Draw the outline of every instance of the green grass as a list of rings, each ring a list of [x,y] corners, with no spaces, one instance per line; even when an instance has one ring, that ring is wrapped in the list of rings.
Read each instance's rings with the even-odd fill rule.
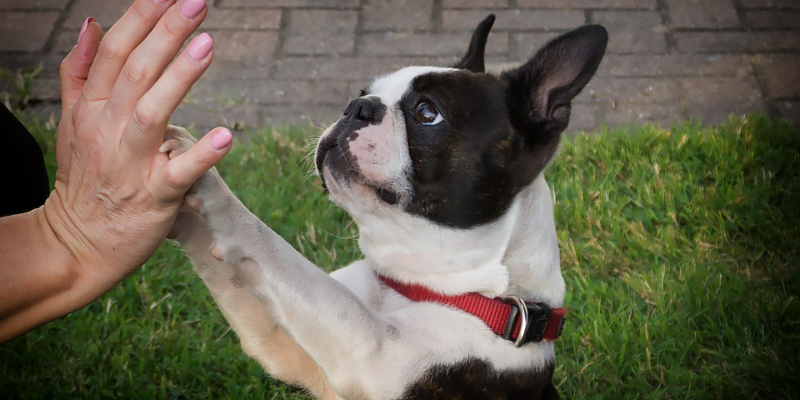
[[[748,398],[800,399],[800,305],[797,298],[800,281],[800,133],[785,123],[752,116],[709,129],[687,123],[665,130],[650,126],[569,138],[547,176],[554,193],[563,271],[567,284],[568,327],[557,346],[556,383],[565,398],[587,399]],[[143,268],[92,305],[0,347],[0,392],[7,398],[169,398],[184,397],[301,399],[306,397],[264,375],[256,363],[245,357],[203,284],[177,249],[165,244]],[[311,175],[305,146],[310,129],[257,130],[235,148],[220,167],[222,175],[246,205],[318,265],[339,267],[359,257],[353,225],[345,213],[330,204]],[[42,144],[52,168],[54,145],[51,125],[29,122]]]

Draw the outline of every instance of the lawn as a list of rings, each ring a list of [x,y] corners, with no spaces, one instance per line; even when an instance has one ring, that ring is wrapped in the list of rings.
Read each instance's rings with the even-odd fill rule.
[[[800,304],[798,300],[800,275],[800,132],[783,122],[750,116],[707,129],[689,122],[666,129],[648,125],[567,138],[558,157],[546,173],[553,192],[563,272],[567,283],[568,326],[557,346],[556,385],[566,399],[800,398]],[[247,398],[306,399],[301,393],[266,376],[242,351],[200,279],[177,248],[166,243],[142,269],[86,308],[0,346],[0,398]],[[313,173],[308,154],[313,145],[311,128],[288,127],[250,131],[220,166],[221,174],[245,204],[312,261],[330,271],[360,257],[355,240],[356,229],[346,214],[329,203]],[[54,144],[52,122],[29,120],[53,168]]]

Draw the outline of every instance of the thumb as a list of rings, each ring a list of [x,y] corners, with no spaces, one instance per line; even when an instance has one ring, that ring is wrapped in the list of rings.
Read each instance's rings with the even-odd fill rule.
[[[103,36],[103,30],[93,17],[89,17],[84,23],[77,44],[62,62],[60,68],[62,109],[65,110],[73,106],[81,94],[84,86],[88,77],[89,72],[98,50],[99,44]]]
[[[184,193],[188,190],[191,185],[225,156],[230,151],[232,139],[232,134],[227,128],[216,128],[204,136],[199,142],[182,154],[170,160],[167,164],[168,183],[172,189]]]

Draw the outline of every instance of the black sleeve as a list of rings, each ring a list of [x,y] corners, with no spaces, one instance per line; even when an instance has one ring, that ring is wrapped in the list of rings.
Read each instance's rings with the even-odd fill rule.
[[[41,149],[36,141],[22,124],[4,105],[0,104],[0,217],[26,212],[43,205],[50,193],[48,176]]]

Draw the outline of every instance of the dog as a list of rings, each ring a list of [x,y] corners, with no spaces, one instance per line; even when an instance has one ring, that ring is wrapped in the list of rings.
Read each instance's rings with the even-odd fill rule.
[[[496,75],[485,73],[484,51],[495,16],[490,14],[475,30],[464,58],[454,67],[412,66],[375,79],[346,108],[343,117],[323,132],[315,154],[316,169],[331,200],[349,213],[358,226],[363,259],[326,275],[244,207],[213,168],[195,183],[169,237],[178,241],[241,341],[242,349],[276,378],[304,389],[319,399],[556,399],[560,397],[553,383],[554,345],[564,321],[562,305],[566,285],[561,274],[552,198],[542,172],[555,154],[570,117],[570,103],[596,72],[609,39],[605,28],[589,24],[550,41],[523,65]],[[196,142],[183,128],[169,127],[161,150],[176,158]]]

